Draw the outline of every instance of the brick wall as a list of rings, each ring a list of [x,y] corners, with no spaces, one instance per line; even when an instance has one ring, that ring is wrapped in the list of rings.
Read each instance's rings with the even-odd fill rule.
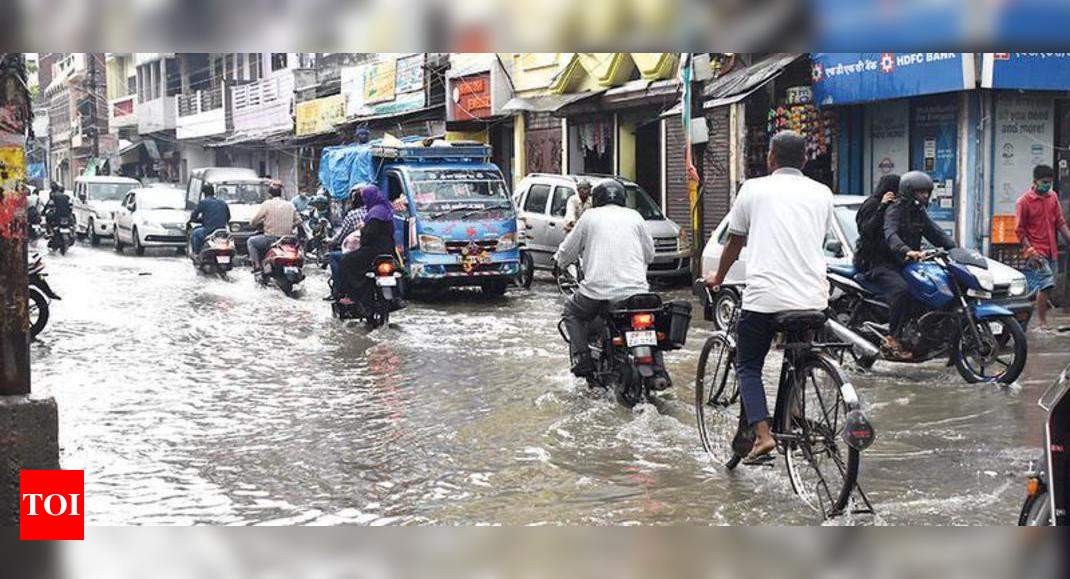
[[[726,106],[708,112],[709,138],[702,161],[704,182],[703,188],[704,220],[703,243],[707,240],[710,234],[728,212],[730,194],[729,169],[729,112]],[[691,232],[689,209],[689,201],[684,164],[684,143],[682,126],[674,119],[669,119],[666,128],[666,213],[668,217]]]

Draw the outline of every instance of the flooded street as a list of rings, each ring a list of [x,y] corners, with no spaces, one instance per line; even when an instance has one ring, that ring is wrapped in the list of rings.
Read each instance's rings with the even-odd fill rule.
[[[722,422],[723,457],[710,457],[701,447],[692,406],[698,353],[711,328],[697,308],[687,347],[666,357],[676,385],[665,399],[630,411],[591,393],[569,374],[565,347],[556,330],[562,299],[545,279],[501,299],[486,299],[477,292],[452,292],[428,302],[415,302],[392,318],[392,327],[372,332],[330,318],[324,272],[309,266],[304,296],[291,300],[275,289],[257,287],[247,270],[236,271],[229,282],[197,275],[186,259],[167,253],[139,258],[81,244],[65,256],[45,255],[50,284],[64,299],[53,303],[50,323],[32,349],[34,390],[55,396],[60,410],[61,467],[85,470],[87,515],[91,525],[155,524],[814,524],[821,520],[793,494],[781,459],[774,468],[744,468],[731,474],[721,467],[736,420],[726,413]],[[1014,524],[1024,489],[1023,471],[1038,452],[1043,430],[1036,399],[1070,358],[1070,337],[1031,336],[1029,364],[1019,384],[1008,388],[966,384],[953,368],[878,365],[871,374],[848,368],[877,432],[877,441],[862,457],[861,482],[878,515],[848,517],[846,522],[886,524]],[[777,365],[766,364],[767,382],[775,382]],[[671,292],[675,299],[691,299],[686,288]]]

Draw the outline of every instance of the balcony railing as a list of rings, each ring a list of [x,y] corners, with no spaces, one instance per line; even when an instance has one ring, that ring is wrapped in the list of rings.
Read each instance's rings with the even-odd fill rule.
[[[192,93],[181,94],[176,97],[176,138],[181,139],[196,138],[222,134],[227,131],[225,90],[221,87],[213,89],[196,91]]]
[[[231,88],[231,105],[233,113],[235,131],[261,131],[292,127],[291,109],[293,101],[294,79],[292,74],[287,71],[248,84],[236,85]]]
[[[224,104],[223,91],[222,87],[208,90],[199,90],[192,93],[177,95],[178,114],[179,118],[189,116],[196,115],[201,113],[223,108]]]

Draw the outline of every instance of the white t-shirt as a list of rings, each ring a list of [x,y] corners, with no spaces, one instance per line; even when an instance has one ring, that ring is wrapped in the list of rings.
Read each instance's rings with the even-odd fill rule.
[[[797,169],[783,168],[766,177],[747,180],[743,183],[729,217],[729,233],[747,236],[748,257],[746,265],[746,286],[743,297],[743,309],[761,313],[772,313],[791,310],[819,310],[827,308],[829,288],[826,275],[827,262],[824,250],[824,241],[834,218],[832,194],[828,187],[806,177]]]

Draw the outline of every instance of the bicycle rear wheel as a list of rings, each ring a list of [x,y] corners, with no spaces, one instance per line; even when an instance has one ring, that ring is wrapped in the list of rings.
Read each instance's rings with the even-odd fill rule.
[[[714,411],[715,407],[727,407],[738,399],[738,382],[736,375],[734,362],[735,350],[726,336],[722,334],[716,334],[707,340],[700,355],[695,386],[695,408],[698,427],[703,446],[706,451],[712,453],[713,446],[710,441]]]
[[[851,448],[841,439],[840,434],[845,424],[848,409],[840,388],[847,381],[838,367],[827,355],[808,356],[796,370],[795,382],[781,426],[782,432],[792,435],[785,447],[786,464],[794,491],[812,508],[827,518],[843,514],[857,481],[860,459],[860,452]]]

